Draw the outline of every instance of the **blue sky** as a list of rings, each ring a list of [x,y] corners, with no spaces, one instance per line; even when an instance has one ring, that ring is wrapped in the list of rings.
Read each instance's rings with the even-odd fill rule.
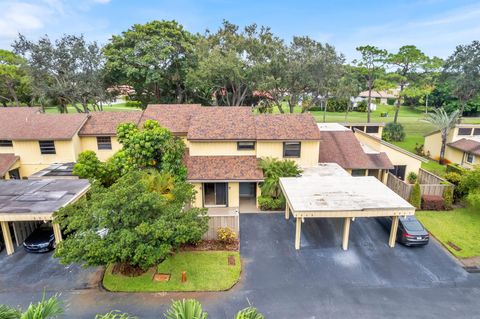
[[[332,44],[350,60],[356,57],[355,46],[371,44],[393,51],[406,44],[415,44],[426,53],[444,58],[451,54],[457,44],[467,43],[480,38],[480,2],[463,0],[415,0],[351,1],[333,0],[327,1],[235,0],[144,0],[0,0],[0,48],[8,49],[19,31],[29,38],[35,39],[46,33],[54,39],[64,33],[84,34],[88,39],[106,43],[112,34],[119,34],[135,23],[143,23],[157,19],[175,19],[192,32],[203,32],[207,29],[216,30],[224,18],[241,26],[255,22],[260,25],[270,26],[273,32],[287,41],[294,35],[307,35],[317,40]]]

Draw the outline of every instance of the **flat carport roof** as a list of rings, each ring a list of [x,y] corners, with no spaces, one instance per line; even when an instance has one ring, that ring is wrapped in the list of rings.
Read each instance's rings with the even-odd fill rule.
[[[414,215],[415,211],[414,207],[377,179],[371,176],[359,177],[353,177],[336,163],[322,163],[315,167],[305,169],[300,177],[280,177],[280,185],[286,200],[286,218],[289,219],[290,211],[296,219],[296,228],[295,245],[296,249],[300,249],[301,224],[305,218],[344,218],[342,246],[344,250],[348,249],[348,239],[351,219],[357,217],[369,217],[392,216],[393,219],[389,242],[390,247],[394,247],[398,225],[398,216]]]
[[[73,180],[65,179],[45,179],[41,180],[8,180],[0,182],[0,221],[6,248],[8,254],[12,254],[14,250],[9,227],[7,222],[32,221],[45,221],[53,219],[53,213],[59,209],[77,200],[87,192],[90,187],[88,180],[80,179]],[[53,226],[55,237],[57,242],[61,241],[61,232],[58,224],[54,223]]]

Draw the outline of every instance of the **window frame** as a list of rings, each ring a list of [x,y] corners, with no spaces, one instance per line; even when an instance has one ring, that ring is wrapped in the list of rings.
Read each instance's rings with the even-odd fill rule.
[[[473,132],[473,136],[479,136],[480,134],[480,128],[474,128]]]
[[[256,142],[254,141],[237,141],[237,149],[238,151],[242,151],[255,150],[256,146]],[[251,144],[251,147],[240,146],[242,145],[240,144]]]
[[[112,144],[111,137],[109,136],[98,136],[96,137],[97,145],[97,149],[100,150],[112,150]],[[99,141],[99,139],[108,139],[108,143],[107,141]]]
[[[465,152],[465,162],[469,164],[474,164],[475,160],[475,156],[474,154],[469,152]],[[470,162],[469,157],[471,157],[471,161]]]
[[[43,141],[39,141],[39,143],[40,153],[43,155],[54,155],[56,154],[56,150],[55,141],[53,140],[47,140]],[[42,145],[42,143],[51,143],[51,145]],[[51,150],[48,150],[49,149]]]
[[[367,169],[352,169],[351,172],[351,176],[354,177],[362,177],[367,176]],[[363,173],[364,174],[359,174],[359,173]]]
[[[11,140],[0,140],[0,147],[13,147],[13,141]]]
[[[472,129],[474,128],[458,128],[458,136],[471,136],[472,134]],[[460,132],[463,130],[468,130],[469,133],[468,134],[464,134]]]
[[[289,141],[287,142],[283,142],[283,158],[300,158],[301,156],[301,142],[299,141]],[[298,143],[298,156],[296,155],[286,155],[287,151],[293,151],[291,150],[287,150],[287,146],[290,145],[297,145]]]
[[[365,133],[374,134],[378,134],[380,129],[379,130],[379,126],[366,126],[365,131]],[[368,131],[372,129],[376,130],[372,132],[370,132]]]

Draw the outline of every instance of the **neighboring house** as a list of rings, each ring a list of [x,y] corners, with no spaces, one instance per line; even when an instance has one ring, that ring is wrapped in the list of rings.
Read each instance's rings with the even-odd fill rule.
[[[334,123],[322,123],[318,125],[321,136],[319,158],[319,163],[336,163],[349,172],[353,176],[373,176],[383,181],[388,171],[394,168],[386,153],[377,151],[362,145],[355,136],[352,130],[340,124]]]
[[[474,165],[480,163],[480,124],[459,124],[450,130],[447,136],[447,143],[445,151],[445,159],[453,163],[460,165],[465,168],[470,168]],[[432,159],[437,160],[439,159],[441,146],[441,135],[440,131],[435,131],[425,136],[424,150]]]
[[[397,100],[398,98],[399,93],[399,89],[393,89],[391,90],[384,90],[380,91],[372,90],[371,95],[372,102],[376,103],[387,104],[389,99]],[[363,99],[368,99],[369,91],[367,90],[368,91],[364,91],[360,92],[358,96]]]
[[[383,128],[384,130],[385,123],[342,123],[340,124],[354,131],[354,129],[356,129],[367,133],[382,139]]]
[[[361,143],[363,147],[379,152],[385,152],[394,167],[390,172],[394,175],[403,180],[407,177],[410,172],[418,174],[422,162],[429,162],[426,159],[385,141],[375,136],[371,135],[359,130],[355,129],[355,135],[358,141]]]

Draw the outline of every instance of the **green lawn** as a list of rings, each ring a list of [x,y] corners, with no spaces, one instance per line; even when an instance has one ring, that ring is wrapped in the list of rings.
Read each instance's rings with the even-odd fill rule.
[[[148,272],[140,276],[134,277],[129,277],[111,274],[112,266],[107,267],[103,280],[103,284],[105,288],[111,291],[134,292],[186,291],[220,291],[230,289],[239,279],[241,271],[241,264],[239,252],[223,251],[208,251],[206,252],[180,252],[168,258],[157,267],[157,273],[170,273],[172,278],[167,282],[154,282],[152,278],[155,272],[155,268],[151,268]],[[228,255],[233,255],[236,261],[234,267],[228,264]],[[187,282],[181,283],[181,273],[186,270],[187,278]]]
[[[132,107],[128,106],[126,106],[126,103],[119,103],[121,104],[105,105],[104,104],[103,110],[106,111],[113,111],[111,112],[120,111],[130,111],[139,110],[139,108]],[[59,113],[59,112],[58,108],[54,107],[45,107],[45,113]],[[69,113],[77,113],[76,109],[72,106],[68,106],[67,108]]]
[[[434,237],[438,239],[454,255],[460,258],[467,258],[476,256],[480,256],[480,211],[474,211],[463,208],[450,211],[417,211],[416,216]],[[461,249],[459,252],[447,244],[449,241]]]

